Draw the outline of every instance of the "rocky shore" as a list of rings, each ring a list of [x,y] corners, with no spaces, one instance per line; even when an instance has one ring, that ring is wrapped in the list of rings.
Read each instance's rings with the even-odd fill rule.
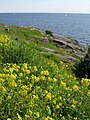
[[[51,37],[43,32],[38,28],[35,28],[31,26],[23,27],[25,26],[18,27],[20,26],[14,26],[0,25],[0,29],[1,33],[3,33],[11,35],[13,39],[17,40],[21,39],[19,40],[24,40],[25,43],[26,41],[29,45],[32,42],[36,42],[36,44],[39,42],[41,42],[39,46],[40,47],[44,49],[41,51],[40,52],[45,55],[46,54],[50,55],[53,54],[53,55],[58,57],[61,60],[65,62],[73,63],[77,61],[78,59],[82,58],[86,55],[87,51],[87,48],[86,47],[81,45],[77,40],[74,40],[71,38],[66,37],[61,35],[55,34],[51,32],[52,36]],[[49,39],[50,37],[51,41]]]
[[[73,63],[77,61],[77,59],[82,58],[84,57],[87,52],[87,48],[81,45],[77,40],[73,40],[73,39],[62,36],[57,34],[53,34],[53,43],[55,43],[57,47],[59,47],[63,49],[63,51],[66,51],[70,53],[71,54],[66,55],[68,54],[63,55],[63,56],[56,53],[56,51],[52,49],[46,48],[44,46],[44,48],[47,52],[51,54],[51,53],[59,57],[62,61],[66,62],[69,61],[67,62],[72,62]]]

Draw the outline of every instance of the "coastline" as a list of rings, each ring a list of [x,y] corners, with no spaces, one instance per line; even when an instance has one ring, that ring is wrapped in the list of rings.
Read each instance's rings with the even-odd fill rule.
[[[50,35],[45,34],[45,32],[41,31],[40,28],[38,28],[30,26],[14,26],[0,25],[1,26],[2,26],[1,30],[3,34],[4,33],[11,35],[13,39],[18,40],[21,36],[20,34],[21,34],[25,35],[26,39],[34,39],[36,41],[37,39],[37,42],[41,42],[41,44],[40,49],[41,47],[44,51],[45,52],[41,51],[41,53],[45,55],[46,54],[50,55],[51,54],[57,57],[61,60],[65,62],[73,63],[77,61],[79,59],[84,57],[87,52],[87,48],[86,47],[81,45],[77,40],[73,40],[72,38],[67,37],[53,33],[53,37],[48,36]],[[28,41],[29,40],[23,40],[28,43],[32,40]],[[20,32],[19,36],[18,34],[17,36],[17,31]],[[35,31],[33,35],[32,31]],[[13,30],[16,32],[15,34],[13,31]],[[22,38],[20,39],[25,39],[23,38]],[[53,46],[53,47],[50,46],[54,45]],[[30,31],[30,35],[29,33]],[[47,45],[48,43],[48,47]],[[55,46],[55,50],[54,48]]]

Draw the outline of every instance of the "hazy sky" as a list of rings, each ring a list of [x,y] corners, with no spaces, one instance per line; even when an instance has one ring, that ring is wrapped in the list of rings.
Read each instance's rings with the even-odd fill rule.
[[[63,13],[61,12],[68,13],[90,13],[90,0],[0,0],[0,13],[3,12],[56,12]]]

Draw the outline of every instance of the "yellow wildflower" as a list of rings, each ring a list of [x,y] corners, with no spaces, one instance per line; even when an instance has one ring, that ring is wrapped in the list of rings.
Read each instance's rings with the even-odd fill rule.
[[[46,99],[47,99],[51,100],[52,96],[51,98],[51,93],[49,93],[46,95]]]
[[[27,90],[25,90],[22,92],[23,96],[26,96],[27,94]]]
[[[78,87],[79,86],[75,85],[71,88],[75,91],[78,91]]]
[[[47,75],[49,75],[49,71],[47,70],[45,71],[45,75],[49,76]]]
[[[11,120],[11,118],[6,119],[9,120]]]
[[[60,108],[60,106],[58,105],[56,105],[56,109]]]
[[[18,120],[22,120],[22,118],[17,112]]]
[[[30,79],[26,76],[26,78],[25,76],[26,80]]]
[[[33,67],[34,71],[37,71],[38,70],[36,66]]]
[[[47,105],[46,110],[50,110],[50,106]]]
[[[87,95],[89,98],[90,96],[90,90],[88,90]]]
[[[25,114],[25,120],[27,120],[31,117],[30,116]]]
[[[30,109],[28,112],[29,115],[32,115],[32,111]]]
[[[6,88],[3,86],[2,87],[1,85],[0,90],[3,94],[6,92]]]
[[[9,46],[12,41],[9,39],[12,38],[7,35],[3,34],[1,34],[0,37],[0,46],[2,46],[6,48]]]
[[[43,92],[46,94],[49,92],[46,90]]]
[[[49,71],[47,70],[43,71],[41,71],[41,75],[45,75],[48,76],[49,75]]]
[[[9,68],[9,73],[11,73],[12,74],[14,69],[13,68]]]
[[[0,82],[4,83],[2,82],[6,81],[2,78],[0,80]]]
[[[64,87],[66,87],[66,83],[61,81],[60,85]]]
[[[62,98],[63,97],[59,96],[59,99],[62,100]]]
[[[16,82],[21,83],[22,80],[18,79],[18,81]]]
[[[63,64],[63,61],[60,61],[60,64]]]
[[[30,70],[25,70],[26,74],[30,74]]]
[[[53,89],[53,86],[49,86],[50,89]]]
[[[16,75],[12,74],[9,76],[11,80],[15,79],[14,80],[16,79]]]
[[[75,106],[76,105],[72,104],[72,108],[75,108]]]
[[[47,116],[47,117],[43,119],[45,120],[55,120],[51,117]]]
[[[45,76],[42,76],[41,74],[40,79],[41,80],[45,80]]]
[[[28,87],[25,85],[24,85],[21,87],[23,91],[24,90],[26,89],[27,91]]]
[[[14,80],[9,83],[9,84],[12,88],[17,87],[17,85],[15,81]]]
[[[66,95],[69,97],[70,97],[70,94]]]
[[[53,102],[55,105],[57,101],[56,97],[53,101]]]
[[[52,81],[53,80],[49,77],[48,76],[48,81]]]
[[[73,104],[77,104],[79,102],[77,101],[74,99],[73,100],[72,98]]]
[[[27,63],[24,63],[23,66],[26,70],[27,68]]]
[[[89,86],[90,82],[90,79],[85,78],[87,79],[82,78],[81,83],[84,85]]]
[[[23,73],[19,73],[19,76],[22,77],[23,75]]]
[[[53,78],[53,82],[57,82],[57,79],[55,78]]]
[[[76,117],[74,117],[74,120],[78,120],[78,118]]]
[[[22,66],[22,70],[23,72],[28,69],[27,64],[25,62]]]
[[[40,116],[39,112],[38,112],[35,113],[38,119]]]
[[[11,98],[11,96],[8,96],[7,99],[10,100]]]

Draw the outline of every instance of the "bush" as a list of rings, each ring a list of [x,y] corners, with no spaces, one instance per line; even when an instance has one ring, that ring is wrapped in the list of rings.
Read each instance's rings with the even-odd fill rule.
[[[0,34],[0,64],[2,61],[3,56],[5,53],[6,49],[12,48],[11,47],[12,45],[12,41],[10,36],[4,34]]]
[[[53,32],[49,30],[45,30],[45,32],[46,34],[51,36],[52,38],[53,36]]]
[[[1,34],[0,37],[0,50],[3,49],[3,50],[9,47],[10,47],[10,46],[12,42],[11,37],[7,35],[3,34]]]
[[[41,66],[45,61],[45,65],[47,60],[48,62],[48,59],[44,58],[43,55],[41,55],[40,51],[42,50],[37,46],[35,46],[35,44],[30,45],[26,43],[22,42],[20,42],[19,45],[15,46],[17,45],[14,46],[13,44],[13,47],[5,49],[3,52],[2,56],[1,57],[1,63],[14,63],[18,64],[23,63],[32,63],[32,65],[37,64],[39,66]]]
[[[27,54],[24,53],[26,52],[24,47],[22,46],[19,47],[21,48],[14,48],[6,49],[4,55],[3,53],[2,62],[5,63],[18,63],[16,64],[21,63],[28,61],[28,58]]]
[[[79,61],[74,65],[74,69],[73,70],[76,76],[77,77],[81,79],[82,78],[86,78],[86,77],[90,79],[90,45],[88,48],[88,51],[84,58],[80,59],[80,61]]]
[[[22,42],[21,41],[16,44],[15,42],[17,42],[12,40],[11,41],[11,37],[7,35],[3,34],[1,34],[0,37],[0,63],[15,63],[17,64],[27,62],[25,63],[29,63],[35,61],[36,58],[37,60],[37,58],[36,54],[37,56],[37,50],[35,50],[39,48],[38,47],[32,44],[31,47],[29,44]]]

